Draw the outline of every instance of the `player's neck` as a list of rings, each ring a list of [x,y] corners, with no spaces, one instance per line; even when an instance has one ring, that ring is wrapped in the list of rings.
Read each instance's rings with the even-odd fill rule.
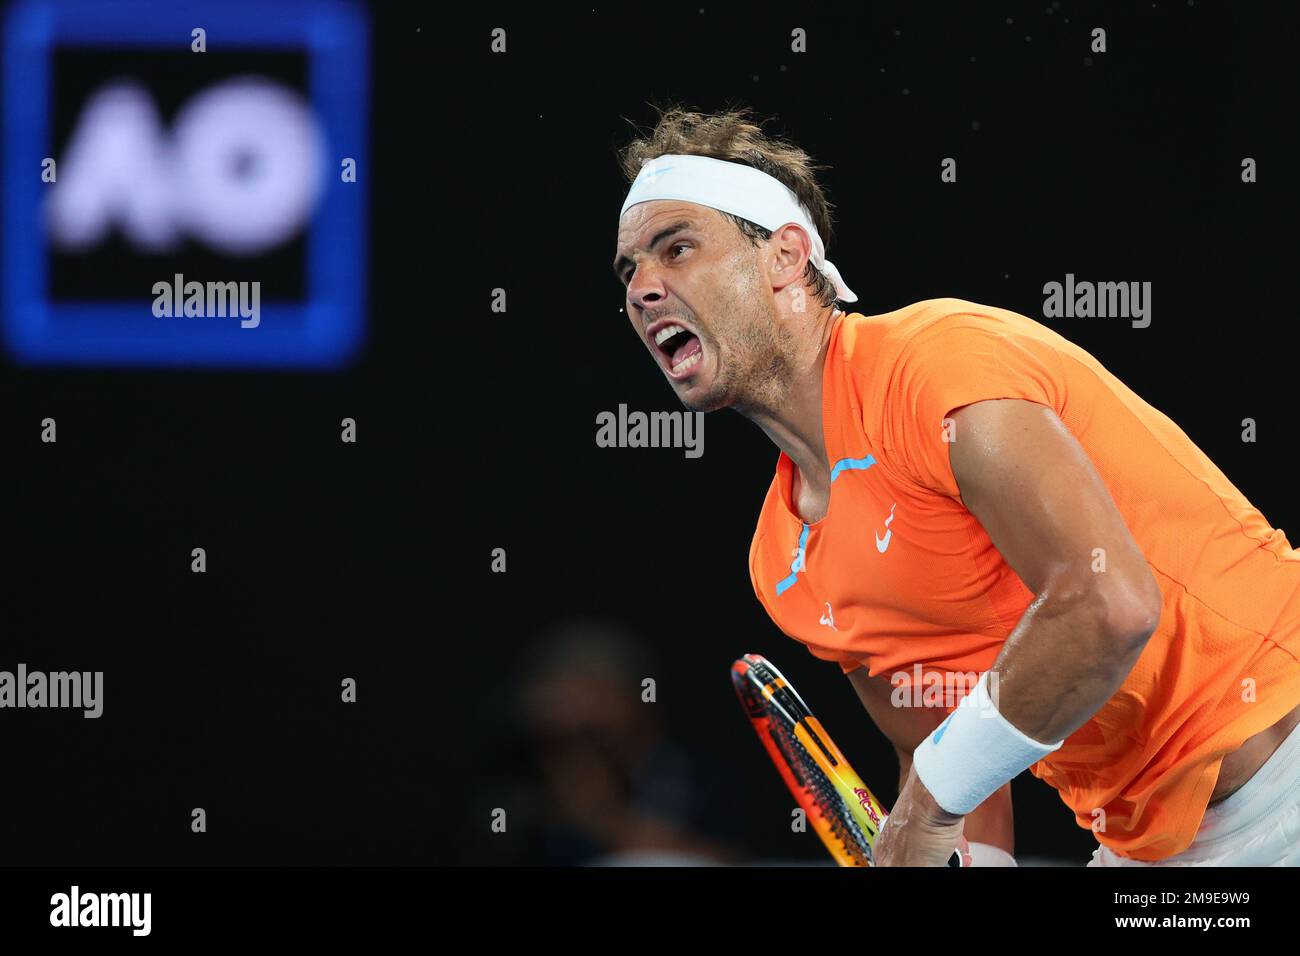
[[[833,307],[824,311],[815,326],[821,333],[804,340],[816,344],[815,351],[795,357],[795,374],[779,396],[747,407],[736,407],[739,412],[756,423],[781,450],[791,459],[802,475],[802,483],[810,489],[821,489],[829,486],[830,477],[824,435],[823,412],[823,378],[830,337],[839,310]]]

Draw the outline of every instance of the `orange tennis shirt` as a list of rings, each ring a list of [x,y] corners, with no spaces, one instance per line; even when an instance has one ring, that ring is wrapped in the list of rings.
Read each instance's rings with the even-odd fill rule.
[[[944,421],[958,407],[988,399],[1017,398],[1051,407],[1085,449],[1146,558],[1164,597],[1160,624],[1117,693],[1031,772],[1058,790],[1079,824],[1120,855],[1152,862],[1179,852],[1192,842],[1216,782],[1222,757],[1300,704],[1300,555],[1174,422],[1134,393],[1085,351],[1036,321],[1006,310],[944,297],[881,315],[838,314],[823,370],[823,425],[832,481],[828,515],[811,526],[800,519],[791,499],[793,462],[781,451],[750,549],[750,574],[757,596],[780,629],[847,672],[864,665],[872,676],[907,671],[976,673],[988,670],[1034,596],[1001,556],[976,518],[963,506],[951,468]]]

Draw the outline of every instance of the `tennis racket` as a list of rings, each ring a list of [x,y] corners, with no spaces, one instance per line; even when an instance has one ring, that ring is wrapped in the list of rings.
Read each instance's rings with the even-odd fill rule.
[[[888,815],[787,679],[761,655],[747,654],[732,664],[731,679],[747,716],[781,776],[834,860],[841,866],[871,866],[873,843]],[[947,865],[955,867],[969,866],[969,860],[957,849]]]

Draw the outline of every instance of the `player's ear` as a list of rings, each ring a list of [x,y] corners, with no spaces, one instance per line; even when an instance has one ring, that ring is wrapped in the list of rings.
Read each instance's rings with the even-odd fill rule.
[[[774,231],[767,244],[766,264],[774,292],[781,292],[803,276],[812,251],[811,239],[803,228],[793,223],[787,223]]]

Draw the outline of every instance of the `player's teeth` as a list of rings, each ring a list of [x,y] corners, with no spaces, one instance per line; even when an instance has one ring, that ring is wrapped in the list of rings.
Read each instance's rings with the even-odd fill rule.
[[[655,340],[656,344],[661,344],[669,338],[681,331],[683,331],[681,327],[675,326],[667,326],[656,333]]]
[[[679,373],[689,368],[698,363],[702,356],[702,352],[696,352],[673,367],[672,372]]]

